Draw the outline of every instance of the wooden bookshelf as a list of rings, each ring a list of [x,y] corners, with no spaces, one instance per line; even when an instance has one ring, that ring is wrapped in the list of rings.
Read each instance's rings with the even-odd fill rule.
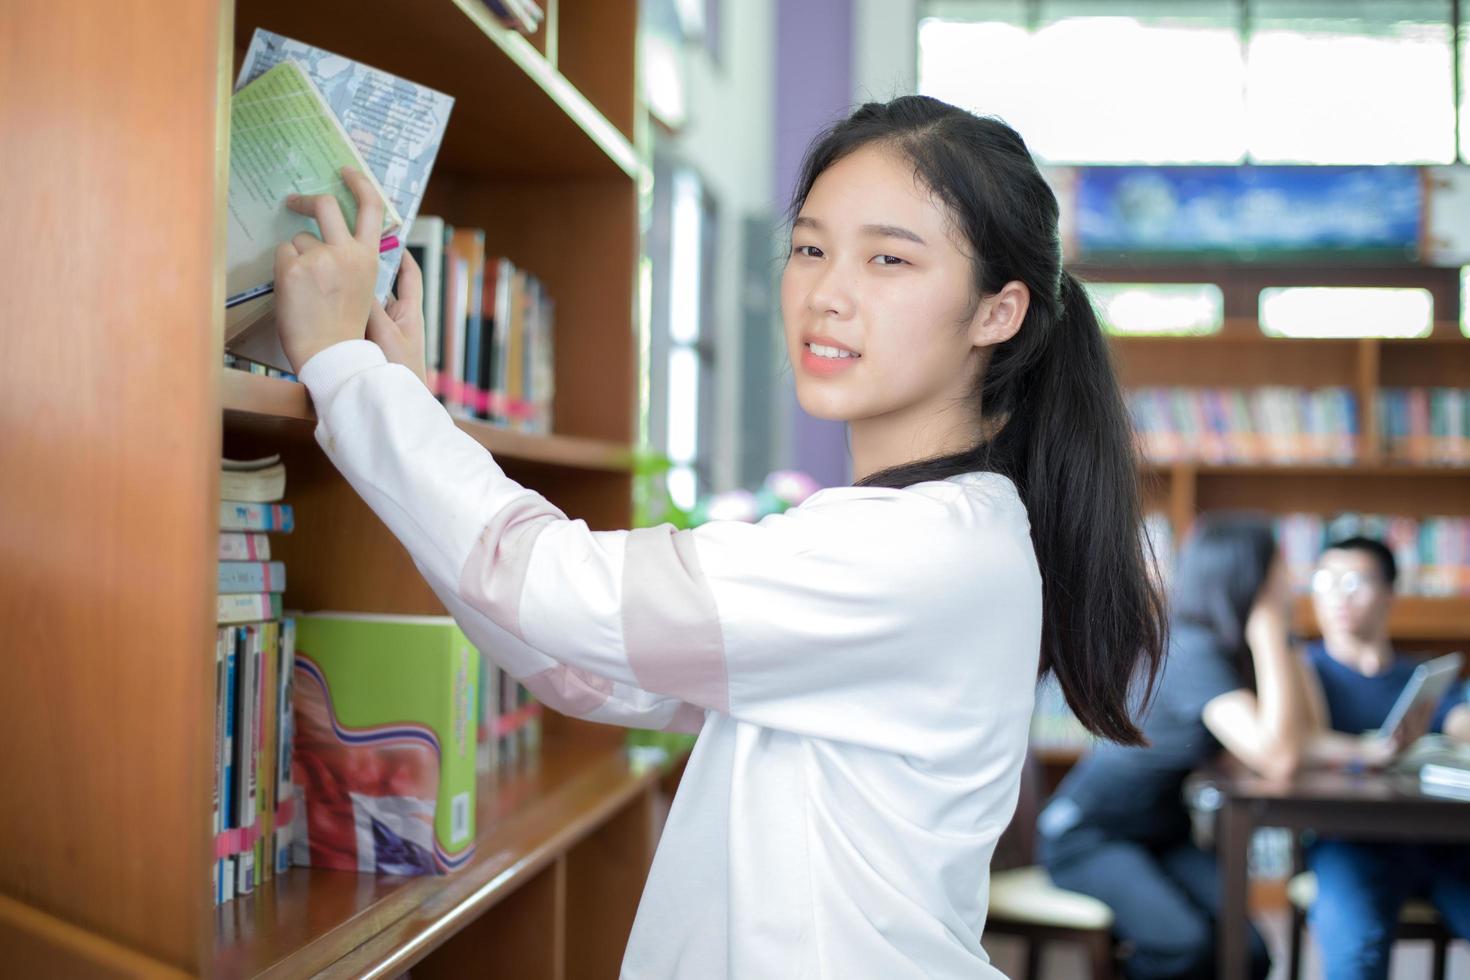
[[[262,433],[285,439],[307,435],[314,429],[317,419],[304,386],[298,382],[250,374],[243,371],[225,368],[220,376],[225,425],[235,431]],[[625,473],[631,470],[633,455],[632,446],[603,440],[557,435],[534,435],[518,432],[473,419],[458,419],[457,425],[494,453],[498,459],[538,463],[562,467]]]
[[[557,303],[554,433],[537,437],[463,419],[459,426],[492,451],[509,474],[598,530],[629,526],[637,400],[639,214],[647,164],[635,87],[637,0],[550,0],[547,27],[528,39],[494,24],[478,0],[363,0],[350,6],[270,0],[164,0],[132,8],[60,0],[6,17],[7,58],[0,60],[0,167],[31,245],[16,263],[12,315],[28,328],[5,332],[0,505],[7,549],[0,615],[16,654],[0,694],[0,959],[25,975],[287,977],[306,975],[450,977],[485,972],[556,979],[615,975],[654,847],[653,776],[629,767],[619,730],[547,715],[543,751],[530,767],[481,780],[476,857],[467,869],[445,877],[398,879],[298,869],[216,910],[209,894],[217,461],[221,454],[282,453],[298,528],[272,542],[289,571],[288,608],[442,613],[406,555],[314,445],[314,414],[302,385],[221,368],[229,94],[240,56],[256,26],[278,31],[439,89],[457,100],[422,212],[486,232],[487,247],[539,276]]]

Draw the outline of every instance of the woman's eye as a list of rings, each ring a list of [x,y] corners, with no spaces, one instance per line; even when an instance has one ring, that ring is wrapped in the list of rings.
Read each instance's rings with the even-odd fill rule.
[[[816,258],[822,257],[821,251],[817,246],[803,245],[793,246],[793,254],[800,255],[805,257]]]
[[[878,264],[884,266],[894,266],[902,264],[906,264],[904,260],[892,255],[877,255],[873,260]]]

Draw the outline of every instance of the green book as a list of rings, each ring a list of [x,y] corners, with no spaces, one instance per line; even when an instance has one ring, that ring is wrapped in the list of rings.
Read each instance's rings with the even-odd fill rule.
[[[295,730],[293,772],[296,802],[291,831],[294,865],[399,875],[444,874],[463,866],[472,858],[475,836],[475,771],[478,653],[451,618],[334,613],[304,615],[297,618],[293,705]]]
[[[263,288],[272,280],[276,247],[303,230],[321,234],[313,220],[285,209],[283,201],[291,193],[307,195],[330,193],[339,201],[349,230],[356,228],[357,202],[339,173],[344,166],[353,166],[366,175],[385,204],[382,234],[387,235],[403,223],[400,216],[319,91],[297,62],[286,60],[267,71],[235,93],[231,103],[230,170],[228,208],[226,295],[232,300]]]

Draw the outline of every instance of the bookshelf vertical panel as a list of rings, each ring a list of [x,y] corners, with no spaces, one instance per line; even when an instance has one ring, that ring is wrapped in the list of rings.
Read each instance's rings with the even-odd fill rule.
[[[212,569],[220,340],[217,185],[221,41],[228,28],[228,8],[182,0],[126,5],[61,0],[45,4],[6,4],[0,74],[0,182],[6,189],[6,227],[18,236],[8,259],[6,326],[0,336],[6,383],[0,386],[0,548],[0,625],[6,637],[6,676],[0,691],[0,893],[109,941],[190,973],[201,968],[209,880],[210,738],[214,686]],[[48,941],[18,919],[6,917],[7,966],[42,955]]]
[[[617,975],[652,859],[655,837],[652,790],[648,787],[621,811],[567,853],[567,922],[566,975],[569,980],[596,980]]]
[[[636,47],[638,4],[635,0],[559,0],[557,15],[557,66],[563,75],[581,91],[624,136],[631,140],[634,136]]]
[[[410,968],[413,980],[456,980],[460,978],[498,976],[523,980],[562,980],[558,920],[564,883],[562,861],[554,861],[530,880],[462,929],[432,953]]]

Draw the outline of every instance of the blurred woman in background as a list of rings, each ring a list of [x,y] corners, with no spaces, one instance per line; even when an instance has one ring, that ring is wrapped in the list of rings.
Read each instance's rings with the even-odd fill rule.
[[[1068,776],[1038,819],[1041,857],[1057,886],[1099,898],[1114,910],[1116,936],[1130,947],[1124,971],[1131,978],[1211,977],[1215,971],[1215,929],[1221,896],[1215,856],[1194,845],[1182,788],[1187,775],[1225,750],[1262,776],[1287,778],[1301,762],[1307,717],[1301,670],[1288,641],[1291,601],[1289,581],[1270,526],[1262,520],[1236,515],[1205,515],[1185,543],[1176,568],[1170,616],[1169,653],[1160,682],[1144,716],[1145,747],[1100,743]],[[1269,954],[1258,932],[1251,930],[1252,975],[1263,979],[1269,971]]]

